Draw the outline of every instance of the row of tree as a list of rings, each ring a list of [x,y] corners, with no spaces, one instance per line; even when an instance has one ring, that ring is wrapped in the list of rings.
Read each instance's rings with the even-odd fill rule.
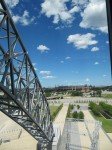
[[[92,102],[89,103],[89,108],[91,109],[94,114],[94,115],[99,116],[100,116],[101,113],[104,112],[106,113],[112,117],[112,105],[107,104],[103,102],[100,102],[98,106],[96,103]]]
[[[93,102],[90,102],[89,105],[90,110],[91,109],[94,115],[99,116],[100,116],[100,110],[101,110],[100,106]]]
[[[90,93],[91,97],[101,97],[102,91],[100,90],[95,90],[97,91],[92,91],[94,92]]]
[[[103,102],[100,102],[99,105],[101,108],[101,112],[102,110],[112,117],[112,105],[107,104]]]
[[[80,91],[71,91],[71,96],[83,96],[83,93]]]

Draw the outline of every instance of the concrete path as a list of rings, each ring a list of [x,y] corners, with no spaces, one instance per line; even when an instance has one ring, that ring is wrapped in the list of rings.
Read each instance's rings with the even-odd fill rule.
[[[81,144],[82,150],[86,150],[86,149],[90,148],[91,144],[91,143],[88,132],[87,131],[86,127],[84,123],[85,122],[78,122],[78,126],[80,135]],[[82,133],[82,134],[81,135],[81,133]]]
[[[66,117],[68,108],[69,105],[63,105],[62,109],[61,110],[55,119],[53,124],[54,124],[60,128],[61,132],[61,134],[62,134],[64,127]]]
[[[112,140],[112,133],[107,133],[111,140]]]

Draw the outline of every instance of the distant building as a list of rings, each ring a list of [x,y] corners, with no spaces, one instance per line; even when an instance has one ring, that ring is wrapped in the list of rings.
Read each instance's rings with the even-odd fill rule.
[[[52,88],[44,88],[45,91],[48,90],[56,92],[65,91],[72,91],[70,90],[75,91],[80,91],[86,93],[90,91],[91,87],[92,86],[83,85],[81,86],[60,86]]]

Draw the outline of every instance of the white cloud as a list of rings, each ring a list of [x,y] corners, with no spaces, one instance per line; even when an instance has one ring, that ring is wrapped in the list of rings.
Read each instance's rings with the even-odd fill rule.
[[[99,65],[99,62],[96,62],[93,64],[98,65]]]
[[[87,82],[90,82],[90,79],[88,78],[87,77],[85,81]]]
[[[80,27],[86,28],[90,28],[94,30],[94,29],[99,30],[106,33],[108,32],[107,23],[106,9],[105,0],[90,0],[90,1],[86,8],[85,8],[83,13],[81,13],[82,19],[81,24],[80,22]]]
[[[62,63],[64,63],[64,61],[59,61]]]
[[[94,47],[90,50],[93,52],[99,51],[99,48],[98,47]]]
[[[56,78],[56,77],[52,75],[51,71],[40,71],[40,73],[42,76],[42,78],[47,79],[51,79]]]
[[[68,56],[64,59],[68,60],[72,58],[71,57]]]
[[[8,8],[14,8],[19,2],[19,0],[5,0],[6,4],[10,7]]]
[[[5,1],[9,8],[9,10],[12,16],[12,18],[15,23],[19,23],[24,26],[27,26],[33,22],[34,22],[35,18],[34,16],[32,17],[30,16],[28,11],[26,10],[25,9],[22,15],[15,14],[17,15],[13,14],[12,9],[16,7],[19,3],[20,0],[5,0]]]
[[[85,3],[86,4],[88,0],[71,0],[73,1],[67,0],[44,0],[44,1],[41,5],[42,10],[41,13],[46,15],[48,18],[53,17],[53,23],[57,24],[57,23],[61,22],[60,21],[65,23],[69,23],[69,24],[73,22],[74,18],[74,15],[81,10],[82,7],[85,7]],[[67,4],[69,1],[70,7],[68,8]]]
[[[37,51],[38,50],[42,52],[46,52],[51,49],[49,49],[49,48],[44,45],[40,45],[37,47]]]
[[[67,40],[68,43],[72,43],[77,49],[84,49],[88,48],[88,46],[97,44],[98,42],[92,38],[95,38],[95,34],[88,33],[86,34],[81,34],[83,35],[79,34],[70,35]]]
[[[29,12],[26,10],[25,10],[22,16],[17,15],[13,15],[12,17],[14,22],[17,23],[21,23],[21,25],[26,26],[32,23],[35,19],[34,15],[33,17],[31,17],[29,16]]]
[[[44,76],[47,76],[51,74],[51,71],[40,71],[40,74]]]
[[[103,77],[104,77],[108,76],[104,74]]]
[[[67,21],[67,22],[71,22],[72,16],[68,10],[67,5],[66,7],[66,2],[70,1],[68,0],[54,0],[56,1],[52,0],[44,0],[44,1],[41,5],[42,9],[42,13],[43,13],[49,18],[53,16],[53,23],[58,23],[60,20],[64,22]]]
[[[78,12],[80,11],[79,7],[75,6],[69,11],[71,14],[75,14],[73,13]]]
[[[45,76],[41,78],[48,79],[54,79],[55,77],[56,76],[49,75],[47,76]]]

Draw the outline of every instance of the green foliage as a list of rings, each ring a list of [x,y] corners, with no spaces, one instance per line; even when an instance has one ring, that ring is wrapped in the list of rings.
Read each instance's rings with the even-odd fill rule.
[[[97,89],[94,89],[93,93],[91,93],[89,94],[93,97],[101,97],[102,91],[101,90],[96,88]]]
[[[100,112],[101,110],[100,106],[93,102],[90,102],[89,105],[90,110],[91,109],[94,114],[94,115],[99,116],[100,116]]]
[[[57,115],[62,108],[63,106],[63,104],[61,104],[52,115],[51,117],[53,121]]]
[[[56,111],[59,106],[53,105],[48,106],[50,107],[50,111],[51,115],[52,116],[55,111]]]
[[[99,116],[101,115],[99,114],[105,112],[106,113],[110,116],[112,117],[112,105],[107,104],[103,102],[100,102],[98,106],[96,103],[92,102],[89,103],[89,108],[91,109],[94,114],[94,115]]]
[[[99,97],[101,97],[101,92],[102,94],[101,90],[97,90],[96,95]]]
[[[70,118],[72,117],[71,114],[72,116],[71,112],[74,107],[73,105],[69,104],[68,111],[67,112],[67,116],[65,117]]]
[[[107,104],[103,102],[100,102],[99,105],[102,109],[104,111],[111,116],[112,116],[112,105]]]
[[[70,105],[71,111],[74,107],[74,105]]]
[[[102,116],[95,116],[91,111],[91,113],[95,119],[100,121],[101,123],[102,121],[102,126],[104,130],[108,133],[112,133],[112,119],[106,119]]]
[[[84,114],[81,110],[79,113],[77,111],[73,113],[72,116],[73,118],[80,119],[84,119]]]
[[[80,119],[84,119],[84,114],[81,110],[78,115],[79,120]]]
[[[109,99],[112,99],[112,94],[102,94],[102,97]]]
[[[77,105],[77,109],[81,108],[79,107],[81,106]]]
[[[50,91],[46,91],[45,94],[46,97],[50,97],[51,96],[51,92]]]
[[[83,96],[83,93],[80,91],[71,91],[71,96]]]
[[[78,114],[77,111],[72,114],[73,118],[78,118]]]

